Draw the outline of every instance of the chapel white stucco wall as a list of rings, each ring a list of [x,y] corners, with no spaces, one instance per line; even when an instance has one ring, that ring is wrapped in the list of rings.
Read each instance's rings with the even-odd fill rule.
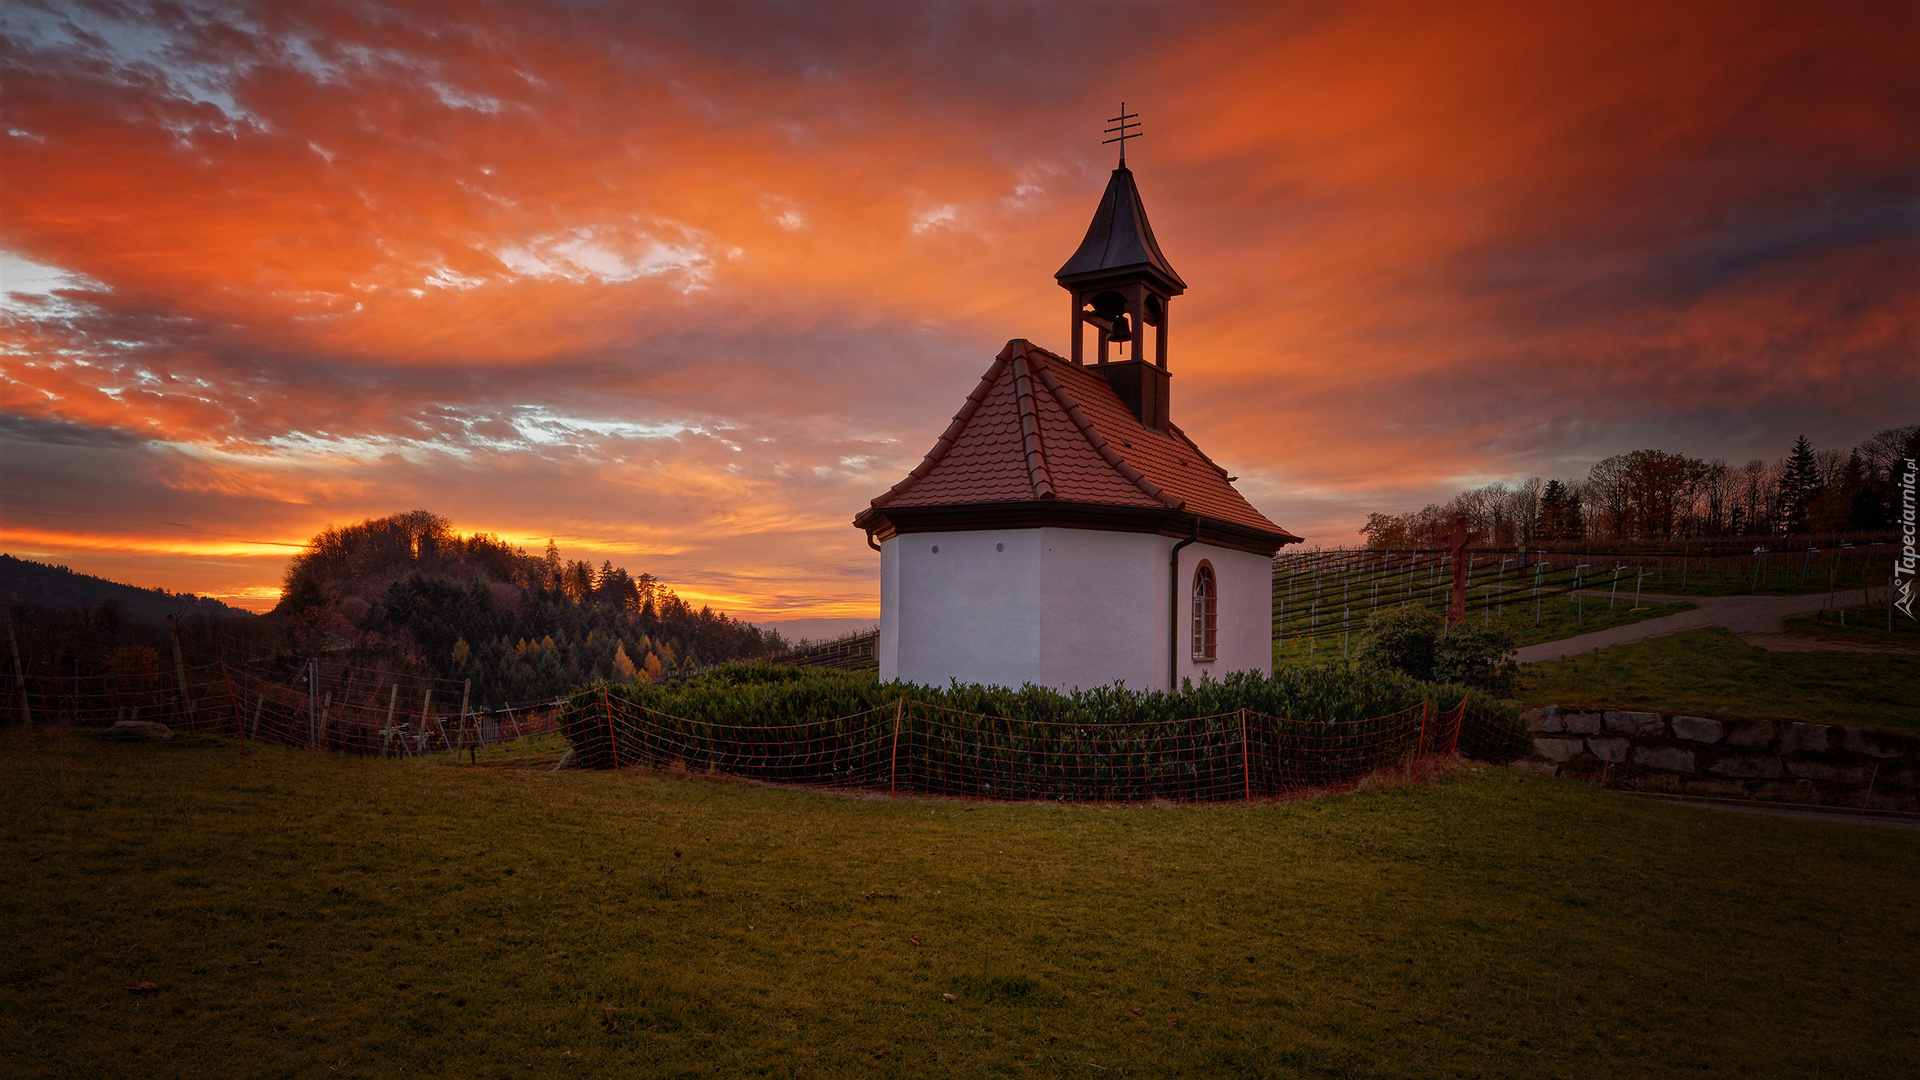
[[[882,543],[881,621],[877,653],[881,678],[944,686],[949,680],[1016,687],[1030,682],[1063,690],[1110,685],[1118,680],[1133,689],[1168,687],[1168,563],[1176,539],[1152,534],[1046,528],[902,534]],[[1197,543],[1182,548],[1175,592],[1176,676],[1198,680],[1203,672],[1217,679],[1232,670],[1271,670],[1271,561],[1263,556]],[[1189,642],[1192,577],[1201,559],[1211,562],[1220,586],[1218,657],[1211,663],[1191,660]]]
[[[1199,682],[1203,674],[1217,680],[1229,672],[1244,670],[1271,671],[1272,655],[1272,560],[1265,556],[1196,542],[1182,549],[1179,579],[1181,611],[1176,669],[1179,676]],[[1216,660],[1210,662],[1194,661],[1191,656],[1191,595],[1195,571],[1203,558],[1213,566],[1219,590]],[[1162,575],[1167,563],[1162,559]],[[1164,626],[1161,640],[1164,651]]]

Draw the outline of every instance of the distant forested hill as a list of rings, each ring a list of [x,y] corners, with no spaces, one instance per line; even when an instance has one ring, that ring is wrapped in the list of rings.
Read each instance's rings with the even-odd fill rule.
[[[457,534],[444,517],[420,510],[326,530],[313,538],[287,568],[281,601],[269,618],[286,626],[285,647],[295,657],[333,657],[358,667],[469,681],[473,701],[491,703],[534,700],[598,678],[641,682],[721,661],[758,657],[785,648],[781,636],[704,607],[694,608],[649,574],[632,575],[608,562],[563,561],[551,541],[543,555],[532,555],[489,534]]]
[[[198,614],[216,618],[251,617],[250,613],[229,606],[217,600],[118,583],[94,576],[75,572],[64,566],[49,565],[0,553],[0,597],[15,603],[58,609],[73,607],[93,608],[107,601],[115,601],[124,616],[143,621],[159,622],[170,615],[184,619]]]

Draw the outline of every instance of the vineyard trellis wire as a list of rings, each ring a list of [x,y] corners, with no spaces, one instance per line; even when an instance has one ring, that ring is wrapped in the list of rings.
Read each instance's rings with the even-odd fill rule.
[[[1293,797],[1354,787],[1372,775],[1395,770],[1418,772],[1423,761],[1449,759],[1476,745],[1497,745],[1505,722],[1469,696],[1445,710],[1428,701],[1387,715],[1346,722],[1298,721],[1246,709],[1172,721],[1105,723],[1029,720],[967,712],[902,696],[890,703],[832,718],[777,725],[689,720],[628,701],[601,689],[575,696],[563,719],[577,763],[590,768],[633,768],[718,774],[767,783],[1013,801],[1128,802],[1148,801],[1209,802]]]
[[[565,709],[577,765],[643,767],[723,774],[773,783],[1004,800],[1200,802],[1296,796],[1351,787],[1382,770],[1405,769],[1500,741],[1508,723],[1468,696],[1444,710],[1429,701],[1379,717],[1341,722],[1297,721],[1244,708],[1211,716],[1137,723],[1072,723],[991,716],[908,699],[849,715],[783,726],[689,721],[590,690],[585,731],[581,730],[581,696],[480,710],[463,701],[464,684],[313,660],[303,665],[214,663],[80,677],[30,676],[6,686],[6,698],[31,724],[106,727],[120,721],[155,721],[179,733],[209,733],[239,740],[378,756],[455,755],[554,731]]]
[[[29,725],[59,724],[104,728],[118,722],[155,721],[177,732],[216,734],[241,740],[380,756],[416,756],[442,751],[470,751],[551,731],[560,699],[531,701],[490,708],[472,708],[468,682],[355,668],[349,663],[315,659],[293,667],[279,662],[159,666],[78,676],[6,673],[5,708]]]
[[[1466,552],[1469,618],[1489,622],[1504,617],[1509,606],[1538,625],[1546,601],[1568,596],[1576,604],[1576,620],[1584,622],[1588,602],[1638,607],[1643,596],[1669,586],[1683,591],[1704,586],[1748,593],[1778,587],[1825,589],[1830,598],[1847,589],[1889,590],[1897,544],[1881,540],[1827,540],[1776,549],[1743,541],[1707,541],[1678,548],[1630,545],[1562,550],[1491,548]],[[1370,615],[1380,610],[1411,605],[1444,613],[1451,595],[1452,557],[1445,549],[1335,549],[1281,554],[1274,561],[1274,642],[1281,647],[1302,640],[1348,655]]]

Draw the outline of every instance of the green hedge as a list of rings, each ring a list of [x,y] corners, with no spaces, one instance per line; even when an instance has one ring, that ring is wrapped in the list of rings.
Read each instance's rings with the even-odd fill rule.
[[[1417,682],[1396,672],[1345,664],[1283,670],[1268,676],[1243,672],[1169,692],[1107,687],[1067,694],[1031,685],[1016,689],[953,683],[944,688],[879,682],[872,674],[763,664],[730,665],[697,678],[661,685],[596,684],[575,690],[561,719],[579,765],[664,764],[661,753],[622,723],[607,724],[608,705],[618,717],[653,709],[652,728],[682,766],[793,783],[884,784],[894,779],[903,753],[909,785],[923,790],[1013,798],[1204,798],[1222,774],[1246,769],[1256,790],[1350,779],[1379,764],[1380,748],[1396,739],[1411,746],[1410,736],[1394,715],[1427,700],[1443,711],[1472,696],[1477,720],[1464,725],[1459,749],[1470,757],[1503,762],[1525,753],[1528,738],[1515,710],[1477,691]],[[901,699],[972,716],[914,710],[903,751],[891,745],[894,709]],[[1238,709],[1256,714],[1243,757]]]

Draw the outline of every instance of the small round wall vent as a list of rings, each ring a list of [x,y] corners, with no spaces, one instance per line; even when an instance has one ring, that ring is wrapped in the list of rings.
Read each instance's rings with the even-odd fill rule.
[[[996,552],[1005,552],[1004,543],[996,543]]]
[[[931,548],[931,552],[936,555],[939,551],[939,546],[934,544]]]

